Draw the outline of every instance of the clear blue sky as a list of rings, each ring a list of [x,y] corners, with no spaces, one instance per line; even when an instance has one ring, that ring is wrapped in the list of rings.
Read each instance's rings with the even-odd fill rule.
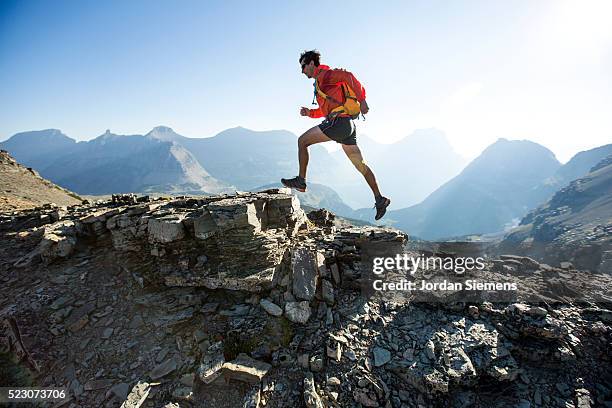
[[[0,141],[22,131],[56,127],[77,140],[88,140],[101,134],[108,128],[119,134],[147,133],[155,125],[168,125],[184,136],[205,137],[238,125],[257,130],[285,128],[298,134],[318,122],[298,116],[299,106],[311,106],[312,84],[301,73],[297,60],[301,50],[318,48],[327,64],[350,69],[365,85],[371,110],[367,120],[358,124],[359,131],[383,143],[397,140],[422,127],[442,128],[457,151],[470,158],[498,138],[528,139],[544,144],[565,162],[574,152],[612,142],[612,1],[440,1],[330,2],[156,1],[1,1],[0,8]]]

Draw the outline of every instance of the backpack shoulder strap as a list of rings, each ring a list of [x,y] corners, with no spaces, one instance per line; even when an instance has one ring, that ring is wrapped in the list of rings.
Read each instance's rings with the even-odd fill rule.
[[[318,84],[319,82],[319,77],[320,77],[322,73],[318,73],[320,74],[315,77],[315,87],[316,93],[322,97],[322,98],[330,100],[337,104],[341,104],[341,102],[330,96],[324,93],[320,88]]]

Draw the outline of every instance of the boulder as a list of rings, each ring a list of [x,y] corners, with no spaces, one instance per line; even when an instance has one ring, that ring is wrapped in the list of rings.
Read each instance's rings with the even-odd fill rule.
[[[308,301],[302,301],[300,302],[287,302],[285,306],[285,315],[287,319],[295,323],[305,324],[308,320],[311,314],[311,309]]]
[[[148,230],[149,242],[154,243],[168,243],[180,240],[185,237],[185,230],[182,222],[185,217],[183,214],[172,214],[156,218],[150,218],[148,221]]]
[[[270,364],[254,359],[243,353],[240,353],[235,360],[223,364],[222,368],[224,377],[228,380],[236,380],[253,384],[259,383],[262,379],[272,367]]]
[[[317,280],[318,274],[315,262],[315,256],[311,250],[302,247],[294,250],[292,256],[292,262],[293,284],[292,288],[293,294],[297,299],[310,301],[314,298],[316,290]]]

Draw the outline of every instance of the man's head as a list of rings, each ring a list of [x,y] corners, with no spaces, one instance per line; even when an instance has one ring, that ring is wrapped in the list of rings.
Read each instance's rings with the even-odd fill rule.
[[[300,56],[299,62],[301,66],[301,72],[309,78],[313,78],[315,69],[320,63],[320,53],[316,50],[309,51],[304,51]]]

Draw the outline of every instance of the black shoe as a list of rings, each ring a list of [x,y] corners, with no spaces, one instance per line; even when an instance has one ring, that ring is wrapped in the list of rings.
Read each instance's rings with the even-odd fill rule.
[[[291,179],[286,179],[282,178],[281,183],[286,187],[292,188],[298,190],[296,191],[305,192],[306,190],[306,184],[305,179],[302,178],[298,176],[295,177]]]
[[[378,196],[375,203],[376,213],[375,220],[379,220],[380,219],[384,216],[386,212],[386,208],[390,205],[391,202],[390,199],[382,196]]]

